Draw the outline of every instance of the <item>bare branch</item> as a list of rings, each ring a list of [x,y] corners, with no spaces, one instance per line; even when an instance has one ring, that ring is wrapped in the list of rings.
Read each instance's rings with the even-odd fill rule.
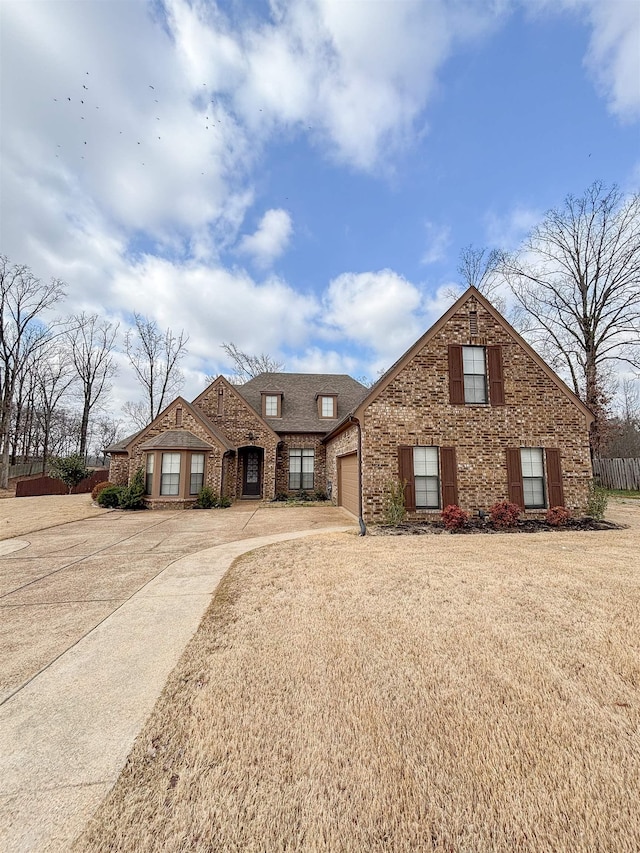
[[[235,384],[240,384],[249,380],[263,373],[276,373],[284,370],[284,364],[273,359],[270,355],[263,353],[259,355],[252,355],[240,350],[234,343],[230,342],[221,345],[225,353],[232,361],[235,378]]]
[[[0,488],[7,488],[10,456],[10,438],[12,409],[18,376],[23,368],[45,344],[50,338],[50,328],[42,321],[42,314],[64,297],[64,286],[58,279],[52,279],[49,283],[41,282],[26,265],[11,265],[6,255],[0,257]]]
[[[621,359],[632,365],[640,362],[640,193],[625,197],[616,186],[609,188],[596,181],[581,197],[568,196],[561,208],[549,211],[542,222],[534,229],[516,255],[500,259],[499,270],[507,281],[523,315],[527,318],[525,328],[532,343],[548,353],[552,364],[562,364],[577,391],[594,413],[602,409],[603,387],[602,374],[608,362]],[[596,419],[592,440],[599,427]]]
[[[91,413],[112,388],[108,381],[116,375],[117,369],[113,355],[118,325],[105,320],[101,321],[97,314],[88,315],[83,312],[72,317],[67,336],[71,349],[71,355],[76,374],[80,382],[82,391],[82,413],[80,431],[79,455],[85,457],[87,448],[87,438]]]
[[[178,393],[184,380],[178,364],[187,352],[188,337],[183,330],[176,336],[169,327],[163,334],[158,328],[156,322],[136,313],[134,317],[135,321],[135,328],[129,330],[125,336],[125,351],[136,376],[144,391],[145,425],[154,419],[171,397]],[[141,417],[137,404],[131,404],[127,413],[133,420],[132,411],[136,411],[137,417]]]

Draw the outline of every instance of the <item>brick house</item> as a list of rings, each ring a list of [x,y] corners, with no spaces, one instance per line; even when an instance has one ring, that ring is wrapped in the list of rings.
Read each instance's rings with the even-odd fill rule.
[[[591,474],[588,430],[592,413],[477,290],[471,287],[369,390],[347,375],[266,373],[238,387],[219,377],[190,404],[178,397],[145,430],[111,447],[111,481],[125,483],[140,464],[147,473],[148,503],[152,506],[190,506],[203,483],[234,499],[271,498],[280,493],[329,491],[333,501],[369,522],[381,520],[390,483],[403,481],[409,518],[421,519],[452,503],[474,512],[506,497],[535,515],[550,506],[564,505],[575,511],[584,511]]]

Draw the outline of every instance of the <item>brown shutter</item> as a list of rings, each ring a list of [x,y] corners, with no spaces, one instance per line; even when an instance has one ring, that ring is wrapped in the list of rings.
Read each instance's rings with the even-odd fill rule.
[[[441,458],[442,502],[443,508],[449,505],[458,505],[457,475],[456,452],[454,447],[442,447],[440,452]]]
[[[463,368],[462,345],[449,345],[448,352],[449,383],[450,403],[453,405],[464,405],[464,389]]]
[[[507,478],[509,500],[524,509],[524,500],[521,461],[520,448],[508,448],[506,452]]]
[[[503,373],[502,346],[487,346],[488,362],[489,390],[490,402],[492,406],[503,406],[505,402]]]
[[[416,507],[414,471],[413,462],[413,448],[410,446],[401,446],[398,448],[399,460],[399,475],[400,481],[404,483],[405,509],[410,512],[415,511]]]
[[[545,448],[547,475],[547,484],[549,507],[560,506],[564,506],[564,501],[562,475],[560,456],[560,449]]]

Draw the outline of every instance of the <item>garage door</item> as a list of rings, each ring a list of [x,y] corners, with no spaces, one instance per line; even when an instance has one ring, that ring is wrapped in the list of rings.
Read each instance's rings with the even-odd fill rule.
[[[358,488],[358,475],[357,454],[355,453],[338,458],[338,500],[339,504],[358,517],[359,511]]]

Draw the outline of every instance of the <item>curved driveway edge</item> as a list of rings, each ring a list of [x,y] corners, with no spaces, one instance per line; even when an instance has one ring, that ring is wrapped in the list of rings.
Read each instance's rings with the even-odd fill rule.
[[[176,560],[0,707],[0,849],[7,852],[67,850],[113,785],[138,734],[185,647],[197,629],[221,578],[238,556],[262,546],[321,533],[353,530],[352,524],[283,533],[235,541],[209,548]]]

